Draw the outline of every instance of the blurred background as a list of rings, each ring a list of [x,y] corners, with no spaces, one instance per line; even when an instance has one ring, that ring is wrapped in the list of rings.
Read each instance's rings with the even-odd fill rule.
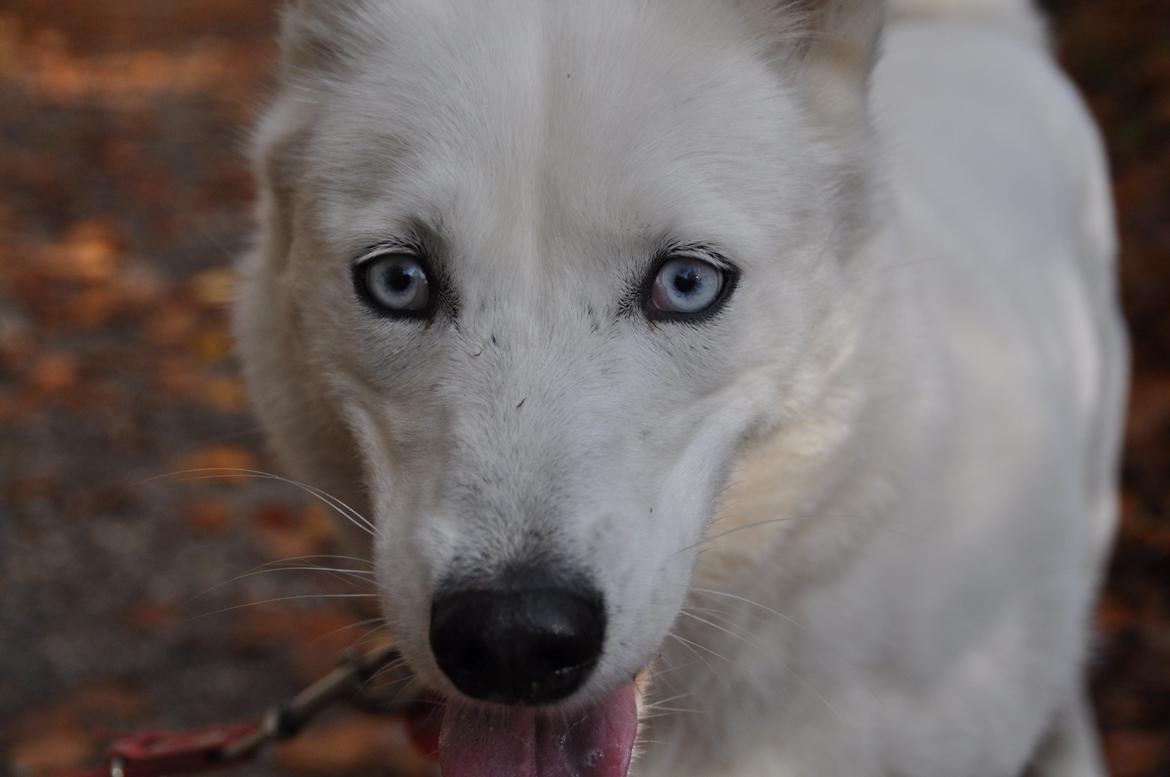
[[[0,773],[31,775],[92,760],[108,732],[144,726],[190,726],[249,717],[327,670],[346,646],[383,640],[366,586],[346,576],[288,567],[362,568],[358,561],[308,558],[344,552],[336,519],[293,486],[266,480],[157,477],[203,466],[273,470],[237,377],[227,323],[234,257],[247,243],[254,188],[243,152],[250,124],[272,83],[276,0],[0,0]],[[1170,776],[1170,184],[1170,4],[1163,0],[1053,0],[1048,4],[1061,57],[1082,89],[1108,137],[1123,239],[1122,276],[1136,365],[1125,465],[1123,527],[1101,605],[1094,691],[1114,777]],[[332,775],[421,773],[400,727],[356,713],[336,712],[308,735],[244,774]]]

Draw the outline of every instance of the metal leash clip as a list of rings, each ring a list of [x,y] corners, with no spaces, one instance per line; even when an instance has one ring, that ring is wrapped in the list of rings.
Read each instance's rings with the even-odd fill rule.
[[[287,702],[270,709],[251,733],[225,746],[222,751],[223,757],[229,760],[239,760],[251,757],[267,744],[285,740],[297,735],[307,722],[324,708],[337,700],[344,699],[361,709],[386,714],[405,711],[415,702],[414,698],[406,692],[376,698],[367,688],[369,681],[376,675],[394,665],[399,658],[398,651],[391,646],[364,654],[356,651],[348,651],[342,658],[339,666],[322,678],[303,690]]]

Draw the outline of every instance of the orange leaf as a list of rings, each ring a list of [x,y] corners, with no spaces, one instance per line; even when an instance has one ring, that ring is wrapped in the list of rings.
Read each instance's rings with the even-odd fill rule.
[[[208,499],[196,502],[187,508],[184,515],[184,519],[187,524],[198,531],[205,534],[221,534],[229,529],[233,516],[232,505],[223,499]]]
[[[16,741],[9,749],[9,764],[13,773],[44,773],[76,767],[84,764],[95,754],[98,744],[96,737],[81,727],[68,727],[41,732],[29,738]]]

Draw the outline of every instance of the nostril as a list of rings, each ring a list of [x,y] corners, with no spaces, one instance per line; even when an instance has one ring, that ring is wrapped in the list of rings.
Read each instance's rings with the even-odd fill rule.
[[[570,638],[554,638],[546,640],[539,648],[540,654],[539,658],[554,671],[573,668],[591,661],[595,658],[585,641],[574,636]]]
[[[604,643],[605,621],[599,595],[562,588],[524,590],[500,589],[462,591],[441,595],[433,603],[430,636],[432,651],[440,668],[460,691],[476,699],[506,703],[548,703],[568,696],[584,682],[599,659]]]
[[[516,597],[515,604],[518,614],[527,616],[521,630],[531,643],[524,657],[550,671],[569,669],[595,660],[600,649],[601,625],[599,610],[593,603],[579,596],[558,591],[524,592]]]

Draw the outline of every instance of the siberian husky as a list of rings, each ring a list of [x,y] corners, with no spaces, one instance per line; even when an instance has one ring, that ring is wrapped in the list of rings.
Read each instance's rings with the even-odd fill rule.
[[[384,611],[411,671],[446,702],[439,753],[444,776],[710,777],[1089,777],[1103,773],[1084,687],[1092,604],[1115,523],[1115,479],[1128,359],[1116,301],[1114,224],[1102,147],[1092,122],[1047,49],[1040,20],[1017,0],[646,0],[304,0],[284,14],[282,85],[257,133],[262,192],[259,244],[245,260],[237,324],[249,387],[278,452],[295,475],[340,497],[368,517]]]

